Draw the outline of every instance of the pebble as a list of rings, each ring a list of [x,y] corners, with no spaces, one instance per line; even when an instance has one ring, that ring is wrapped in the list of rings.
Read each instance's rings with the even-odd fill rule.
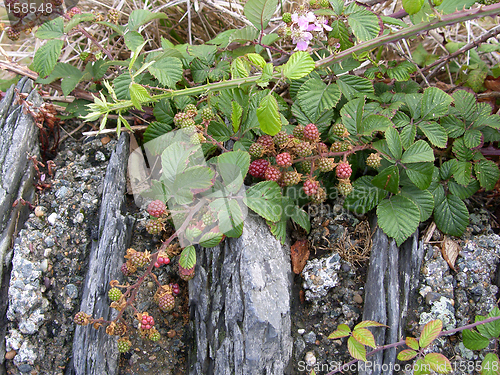
[[[97,151],[95,154],[95,160],[98,161],[105,161],[106,159],[105,155],[101,151]]]
[[[53,212],[55,213],[50,214],[47,219],[50,224],[53,225],[56,223],[57,217],[57,213]]]
[[[167,336],[170,338],[172,338],[176,336],[176,331],[174,330],[170,330],[167,332]]]
[[[307,352],[304,358],[305,361],[308,366],[313,366],[315,365],[317,360],[316,361],[316,357],[314,353],[315,352],[310,351],[308,352]]]
[[[28,364],[24,363],[22,364],[20,364],[17,366],[20,372],[23,373],[28,373],[32,371],[32,366]]]
[[[316,342],[316,334],[312,331],[310,331],[310,332],[304,335],[304,339],[306,343],[312,344]]]
[[[73,284],[67,284],[66,287],[66,294],[72,299],[77,298],[78,296],[78,288]]]
[[[363,303],[363,298],[357,293],[355,293],[353,297],[353,298],[356,303],[361,304]]]
[[[305,329],[298,329],[298,333],[301,335],[303,335],[305,333]]]
[[[35,215],[35,216],[39,217],[43,217],[44,216],[46,212],[46,208],[42,206],[37,206],[34,211]]]
[[[12,350],[8,351],[5,355],[5,359],[10,360],[11,360],[16,356],[17,352],[15,350]]]
[[[50,248],[54,246],[55,244],[54,238],[51,236],[47,236],[44,240],[45,245]]]
[[[106,136],[101,139],[101,143],[104,145],[108,144],[111,140],[111,138]]]

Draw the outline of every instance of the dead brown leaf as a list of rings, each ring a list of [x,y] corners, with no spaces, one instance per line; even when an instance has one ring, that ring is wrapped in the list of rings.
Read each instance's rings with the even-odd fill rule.
[[[445,236],[444,240],[443,240],[441,248],[441,252],[445,261],[447,262],[451,269],[455,271],[454,265],[459,253],[460,249],[460,247],[457,242],[448,237]]]
[[[307,240],[297,240],[291,247],[291,251],[292,269],[295,274],[300,274],[305,266],[306,262],[309,258],[310,253],[308,244]]]

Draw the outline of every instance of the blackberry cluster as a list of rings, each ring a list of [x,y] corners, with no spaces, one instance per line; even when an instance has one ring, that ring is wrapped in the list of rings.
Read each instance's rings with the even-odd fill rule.
[[[257,178],[263,178],[267,169],[269,165],[268,161],[264,159],[259,159],[254,161],[250,164],[249,171],[250,175]]]
[[[318,192],[319,186],[319,182],[315,180],[311,179],[307,179],[304,183],[303,188],[304,193],[308,196],[312,196],[316,194]]]
[[[153,328],[154,324],[154,318],[146,313],[144,313],[140,322],[140,328],[144,330],[148,330]]]
[[[277,167],[273,166],[268,166],[265,172],[264,178],[269,181],[273,181],[278,182],[281,177],[282,173],[281,172]]]
[[[147,212],[152,216],[156,218],[158,218],[163,215],[166,211],[166,208],[165,203],[159,200],[154,200],[149,204],[147,208]]]
[[[161,267],[161,265],[168,265],[170,263],[170,259],[169,257],[165,257],[159,256],[157,259],[157,260],[154,265],[157,268]]]
[[[377,153],[371,153],[367,158],[366,162],[367,166],[371,167],[376,169],[377,168],[381,166],[381,156]]]
[[[354,189],[349,179],[344,179],[346,180],[339,180],[339,183],[337,187],[338,190],[341,195],[346,196],[350,194],[353,190]]]
[[[349,163],[342,162],[338,164],[336,168],[336,174],[339,179],[349,179],[352,173],[352,169]]]
[[[164,293],[159,299],[159,306],[162,311],[171,311],[175,306],[175,298],[172,294],[168,293]]]
[[[320,135],[318,130],[315,124],[310,123],[304,128],[303,135],[305,140],[312,142],[314,142],[318,140]]]
[[[122,296],[122,293],[118,288],[114,287],[108,291],[108,296],[111,301],[119,301]]]
[[[129,258],[131,265],[132,265],[137,268],[142,268],[149,264],[150,260],[150,256],[148,252],[147,251],[143,252],[137,252],[134,249]],[[131,250],[133,249],[128,249]]]
[[[340,138],[344,138],[348,136],[349,134],[346,128],[343,124],[339,123],[337,123],[333,125],[331,129],[333,134]]]
[[[215,117],[211,108],[210,107],[206,107],[202,109],[201,113],[201,117],[203,121],[209,121],[213,119]]]
[[[285,153],[278,154],[276,157],[276,162],[278,165],[279,166],[284,168],[291,167],[292,165],[292,159],[291,155],[287,152],[283,152]]]
[[[120,20],[120,15],[118,10],[112,8],[112,9],[109,10],[107,15],[108,19],[111,23],[118,24],[119,18]]]
[[[119,338],[117,344],[119,353],[125,353],[129,351],[132,345],[132,344],[128,338]]]
[[[79,325],[85,325],[89,323],[89,319],[88,321],[89,316],[85,313],[81,311],[74,316],[74,322]]]
[[[183,267],[179,264],[178,273],[181,279],[185,281],[187,281],[191,280],[194,276],[194,271],[195,267],[193,265],[193,267],[188,269]]]

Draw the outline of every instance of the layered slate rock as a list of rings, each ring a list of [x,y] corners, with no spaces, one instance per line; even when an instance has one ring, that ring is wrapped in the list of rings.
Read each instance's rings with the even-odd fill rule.
[[[363,320],[371,320],[386,324],[388,328],[377,328],[373,330],[375,339],[378,346],[397,342],[403,333],[409,311],[416,299],[420,270],[424,253],[423,244],[418,242],[418,230],[399,247],[395,243],[394,239],[390,239],[374,222],[372,227],[376,227],[372,240],[372,245],[369,266],[365,288],[365,301],[363,315]],[[359,371],[359,375],[392,375],[396,358],[396,347],[388,350],[381,351],[369,357],[370,367]]]
[[[16,93],[12,85],[0,103],[0,238],[0,374],[6,373],[3,365],[5,357],[5,338],[7,324],[6,320],[7,296],[12,256],[12,243],[17,231],[22,225],[29,211],[27,206],[20,204],[13,207],[14,202],[21,198],[29,202],[33,200],[34,195],[33,180],[35,172],[32,164],[28,157],[33,156],[39,157],[38,136],[38,129],[32,115],[23,113],[22,106],[15,104],[16,98]],[[26,100],[32,101],[34,108],[42,105],[42,100],[37,91],[33,89],[33,82],[26,78],[22,78],[15,87],[19,93],[29,94]]]
[[[104,185],[99,221],[98,240],[93,240],[80,310],[96,318],[102,317],[107,320],[112,320],[116,315],[116,311],[110,308],[107,293],[110,281],[114,279],[121,280],[120,266],[123,262],[123,256],[129,243],[132,230],[133,218],[123,215],[126,184],[126,173],[129,148],[128,135],[124,133],[121,136],[108,164]],[[104,329],[95,330],[92,326],[78,326],[75,331],[73,345],[73,358],[67,369],[66,374],[86,375],[118,374],[118,352],[115,337],[107,335]]]
[[[292,276],[289,255],[289,246],[283,246],[272,235],[263,219],[255,215],[249,215],[245,221],[243,235],[238,239],[229,238],[217,247],[206,249],[198,249],[197,257],[196,274],[190,285],[190,305],[194,328],[195,344],[189,360],[191,374],[243,375],[248,374],[284,374],[290,363],[292,348],[290,305]]]

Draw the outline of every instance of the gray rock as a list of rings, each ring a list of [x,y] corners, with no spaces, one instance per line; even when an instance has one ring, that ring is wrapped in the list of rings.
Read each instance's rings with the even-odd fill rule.
[[[264,220],[254,215],[249,215],[245,221],[243,234],[240,238],[227,240],[222,245],[208,249],[199,249],[194,279],[190,283],[190,305],[194,323],[196,348],[189,360],[190,374],[244,375],[242,374],[283,374],[291,359],[292,345],[290,311],[290,288],[292,278],[288,246],[282,246],[271,234]]]
[[[326,258],[308,260],[303,270],[302,275],[304,280],[303,287],[305,291],[306,300],[317,300],[326,295],[330,289],[338,285],[339,283],[339,278],[338,273],[341,268],[341,260],[337,252]]]
[[[310,344],[314,344],[316,340],[316,334],[312,331],[310,331],[310,332],[304,335],[304,339],[306,343]]]
[[[72,299],[77,298],[78,296],[78,288],[73,284],[67,284],[65,288],[66,294]]]
[[[45,245],[50,248],[54,246],[55,244],[54,238],[51,236],[47,236],[44,240]]]
[[[3,284],[10,279],[8,275],[4,275],[5,269],[9,269],[12,256],[12,241],[28,216],[30,208],[19,203],[16,207],[12,207],[16,199],[22,198],[28,201],[32,201],[34,196],[33,180],[35,173],[33,166],[27,155],[39,156],[38,128],[32,116],[23,112],[21,105],[14,104],[17,98],[13,85],[6,93],[0,104],[0,292],[0,316],[4,317],[7,307],[7,288]],[[21,78],[15,87],[19,92],[29,94],[27,98],[36,108],[42,104],[42,100],[37,91],[33,89],[33,81],[26,78]],[[0,374],[4,369],[5,352],[5,344],[6,324],[0,324]]]
[[[120,280],[122,276],[120,270],[124,252],[130,240],[132,219],[122,215],[126,185],[126,175],[128,152],[128,136],[123,132],[110,159],[105,178],[99,222],[99,240],[93,242],[90,257],[87,276],[83,286],[83,295],[80,310],[90,315],[112,320],[116,313],[109,306],[106,290],[110,280],[116,279]],[[74,334],[72,362],[67,366],[66,374],[85,375],[118,374],[118,352],[116,346],[116,338],[107,335],[103,330],[97,331],[90,326],[77,326]]]
[[[32,366],[24,363],[17,366],[20,372],[23,373],[28,373],[32,371]]]

